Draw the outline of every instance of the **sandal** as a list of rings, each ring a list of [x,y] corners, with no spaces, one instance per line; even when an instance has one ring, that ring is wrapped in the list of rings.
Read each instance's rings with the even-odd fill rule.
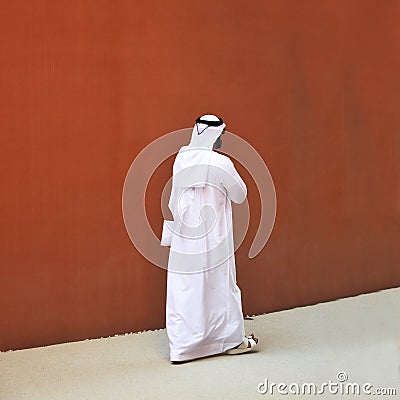
[[[230,355],[239,354],[245,353],[254,350],[258,345],[259,339],[255,337],[253,333],[251,333],[250,336],[245,336],[245,340],[242,343],[235,347],[226,351],[225,353]]]

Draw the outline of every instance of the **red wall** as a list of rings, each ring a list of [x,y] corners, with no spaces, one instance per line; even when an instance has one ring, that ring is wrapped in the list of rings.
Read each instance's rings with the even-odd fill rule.
[[[257,226],[259,198],[251,178],[241,169],[249,188],[249,200],[252,211],[250,231],[237,255],[237,273],[245,314],[270,312],[400,285],[399,259],[400,207],[400,30],[398,20],[400,1],[211,1],[191,2],[180,0],[147,2],[137,1],[80,1],[66,2],[17,0],[3,4],[0,15],[1,69],[0,83],[1,159],[1,278],[0,305],[1,321],[0,350],[17,349],[164,327],[166,271],[149,264],[134,248],[126,232],[121,211],[122,190],[126,173],[136,155],[150,142],[168,132],[191,126],[195,117],[205,113],[217,113],[228,123],[228,129],[244,138],[256,148],[267,163],[276,186],[278,207],[275,226],[268,244],[254,260],[246,257]],[[158,198],[170,172],[171,162],[165,163],[149,185],[148,217],[159,233],[162,219]]]

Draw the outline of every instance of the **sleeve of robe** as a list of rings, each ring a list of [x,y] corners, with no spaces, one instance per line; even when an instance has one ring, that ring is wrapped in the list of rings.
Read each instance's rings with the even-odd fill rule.
[[[220,180],[226,191],[228,198],[235,203],[239,204],[243,202],[246,198],[247,194],[247,188],[244,182],[236,170],[232,161],[227,157],[225,156],[221,159],[222,163],[220,173]]]

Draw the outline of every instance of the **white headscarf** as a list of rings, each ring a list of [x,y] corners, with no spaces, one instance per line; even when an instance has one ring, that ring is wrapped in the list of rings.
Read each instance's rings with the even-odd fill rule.
[[[203,187],[210,182],[210,175],[209,171],[210,167],[211,159],[215,153],[212,147],[226,126],[224,123],[219,126],[212,126],[202,123],[196,123],[193,129],[190,144],[181,149],[175,162],[173,183],[177,187],[183,188],[194,187]],[[214,115],[207,114],[199,118],[205,121],[220,121],[220,118]]]
[[[202,197],[201,190],[208,185],[218,188],[220,184],[218,163],[216,159],[222,156],[213,150],[214,144],[225,128],[225,122],[218,126],[211,126],[204,123],[196,123],[193,129],[190,144],[181,148],[174,162],[172,184],[172,190],[169,202],[169,207],[174,217],[175,229],[182,234],[183,233],[189,237],[193,236],[193,229],[197,238],[202,229],[206,229],[206,225],[201,223],[193,227],[183,223],[185,213],[193,206],[201,209],[200,204],[194,204],[200,201]],[[221,121],[221,119],[214,115],[207,114],[199,118],[203,121]]]
[[[190,143],[188,147],[200,147],[205,148],[212,149],[215,142],[222,133],[222,132],[226,126],[225,122],[219,126],[210,126],[206,124],[200,123],[196,123],[193,129]],[[218,121],[221,119],[214,115],[208,114],[200,117],[203,121]]]

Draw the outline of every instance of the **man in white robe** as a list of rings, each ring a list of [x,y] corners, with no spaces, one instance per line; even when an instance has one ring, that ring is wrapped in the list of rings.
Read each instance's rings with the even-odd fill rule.
[[[228,157],[213,150],[221,146],[225,125],[221,119],[213,115],[204,115],[196,120],[190,144],[181,148],[176,157],[173,168],[172,188],[169,205],[174,221],[164,221],[161,245],[170,246],[167,277],[166,325],[169,342],[171,362],[181,362],[220,353],[235,354],[253,350],[259,340],[253,336],[245,336],[240,289],[236,283],[231,201],[241,204],[245,199],[248,189]]]

